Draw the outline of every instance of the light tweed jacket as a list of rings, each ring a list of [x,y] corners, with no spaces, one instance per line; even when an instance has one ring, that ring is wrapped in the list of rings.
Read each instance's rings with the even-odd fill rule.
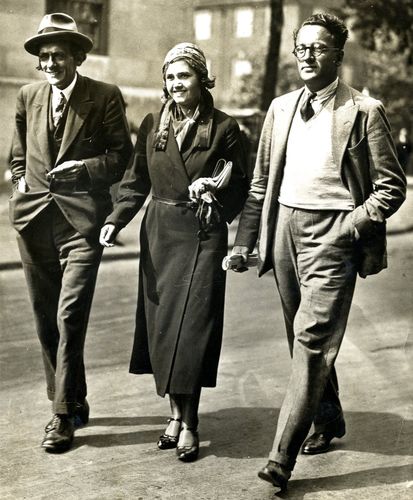
[[[360,237],[357,243],[358,259],[358,273],[363,277],[378,272],[387,266],[386,247],[386,229],[385,220],[397,210],[405,199],[406,191],[406,180],[402,169],[398,162],[389,126],[383,106],[380,101],[364,95],[339,80],[334,106],[332,131],[333,153],[336,164],[340,166],[340,171],[343,182],[348,187],[356,207],[352,218]],[[260,276],[272,268],[271,254],[278,208],[278,197],[283,174],[288,136],[293,117],[304,88],[303,88],[274,99],[268,111],[262,130],[253,177],[247,201],[240,219],[235,245],[247,246],[251,252],[257,241],[259,261],[258,272]]]

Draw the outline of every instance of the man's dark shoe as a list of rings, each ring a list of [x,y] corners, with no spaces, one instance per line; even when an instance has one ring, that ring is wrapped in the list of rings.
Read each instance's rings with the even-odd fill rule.
[[[286,490],[288,481],[291,476],[291,471],[274,461],[270,460],[264,468],[257,473],[259,478],[268,482],[282,491]]]
[[[318,454],[328,452],[331,448],[331,442],[333,438],[342,438],[345,434],[345,425],[344,420],[339,423],[334,430],[322,432],[320,433],[316,432],[306,439],[302,447],[302,453],[310,455]]]
[[[72,444],[74,433],[74,418],[67,415],[59,414],[55,414],[52,420],[50,430],[45,435],[41,446],[48,452],[53,453],[59,453],[69,450]]]
[[[74,414],[74,428],[76,429],[82,427],[87,424],[89,420],[89,416],[90,408],[86,398],[83,403],[76,403]],[[53,421],[53,417],[48,423],[45,428],[46,433],[50,431],[53,427],[52,423]]]

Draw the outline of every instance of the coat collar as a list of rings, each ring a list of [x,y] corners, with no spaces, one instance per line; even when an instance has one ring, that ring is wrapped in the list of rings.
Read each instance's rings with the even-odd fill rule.
[[[203,93],[203,101],[200,108],[200,115],[195,127],[194,135],[190,132],[191,142],[188,148],[182,154],[179,150],[175,139],[172,125],[169,120],[167,130],[162,124],[163,109],[155,122],[154,148],[158,150],[165,150],[174,165],[180,164],[182,168],[186,171],[185,163],[189,158],[194,149],[209,149],[212,142],[212,132],[214,111],[213,98],[209,92]]]
[[[64,132],[61,145],[58,156],[56,160],[57,165],[75,138],[90,112],[93,105],[93,100],[90,95],[88,83],[87,79],[78,74],[78,79],[74,88],[70,99],[68,103],[69,108]]]
[[[49,147],[48,132],[48,113],[51,90],[51,87],[49,83],[45,81],[40,84],[40,88],[36,93],[35,99],[33,101],[33,114],[34,132],[39,143],[42,156],[45,160],[46,165],[50,166],[50,170],[53,166],[51,164],[51,156]]]

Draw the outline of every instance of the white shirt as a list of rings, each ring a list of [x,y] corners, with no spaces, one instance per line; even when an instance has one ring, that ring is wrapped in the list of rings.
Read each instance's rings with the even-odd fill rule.
[[[338,76],[333,82],[326,87],[322,89],[316,93],[316,98],[312,99],[311,104],[313,108],[316,115],[322,108],[327,102],[336,92],[338,84],[339,78],[338,80]],[[306,86],[307,92],[311,92]]]

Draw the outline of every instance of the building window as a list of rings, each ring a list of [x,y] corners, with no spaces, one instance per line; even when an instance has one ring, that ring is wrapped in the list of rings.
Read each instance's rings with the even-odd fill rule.
[[[90,37],[94,41],[94,46],[91,53],[98,54],[107,54],[108,28],[108,4],[109,0],[47,0],[46,7],[48,13],[55,12],[63,12],[68,14],[74,18],[80,32]]]
[[[251,74],[252,70],[252,65],[250,61],[246,60],[235,60],[233,64],[233,75],[238,78],[243,76],[246,75]]]
[[[236,37],[241,38],[247,38],[252,36],[253,30],[254,12],[252,8],[240,8],[235,10],[235,31]]]
[[[197,11],[194,16],[194,20],[195,36],[197,40],[207,40],[211,38],[211,25],[212,17],[211,12],[207,11]]]

